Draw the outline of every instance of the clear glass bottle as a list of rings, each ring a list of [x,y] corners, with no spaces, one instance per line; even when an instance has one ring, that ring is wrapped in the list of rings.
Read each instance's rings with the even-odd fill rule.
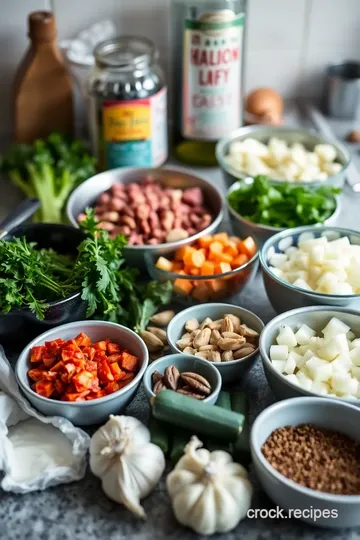
[[[90,74],[88,83],[89,99],[89,121],[92,146],[102,169],[110,169],[123,166],[156,167],[164,163],[168,157],[167,108],[167,92],[163,72],[158,63],[158,54],[154,44],[145,38],[133,36],[124,36],[105,41],[99,44],[94,51],[96,66]]]
[[[246,0],[172,0],[173,72],[173,86],[174,92],[173,115],[175,125],[174,138],[176,158],[188,164],[209,166],[216,165],[215,148],[217,140],[243,124],[243,67]]]

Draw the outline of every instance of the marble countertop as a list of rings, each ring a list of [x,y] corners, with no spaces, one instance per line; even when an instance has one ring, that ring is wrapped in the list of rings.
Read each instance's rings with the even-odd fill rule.
[[[163,478],[155,490],[144,502],[144,507],[148,517],[146,522],[138,521],[122,507],[110,501],[102,492],[99,480],[89,472],[82,481],[26,495],[19,495],[0,492],[0,540],[94,540],[98,539],[119,540],[181,539],[190,540],[201,537],[179,526],[173,517]],[[240,523],[237,528],[228,534],[215,536],[222,540],[233,540],[240,537],[250,540],[293,540],[303,538],[310,540],[360,540],[360,529],[344,530],[327,530],[314,527],[292,519],[247,519]],[[272,403],[274,399],[268,387],[260,361],[258,362],[244,378],[235,385],[235,389],[245,389],[250,394],[252,419],[262,410]],[[275,315],[266,297],[260,273],[244,292],[234,299],[233,303],[238,304],[255,312],[266,323]],[[360,195],[355,196],[347,186],[343,195],[338,225],[360,230],[360,222],[358,216],[360,208]],[[0,219],[19,199],[19,194],[2,178],[0,184]],[[127,409],[126,414],[133,415],[146,423],[149,413],[149,407],[142,389]],[[274,507],[272,503],[261,490],[251,468],[250,474],[255,490],[252,507],[261,509]],[[220,170],[214,169],[199,169],[198,173],[220,186],[223,186]],[[344,124],[339,123],[333,126],[339,136],[343,136],[347,129]],[[291,115],[286,123],[290,125],[298,121]],[[360,159],[357,155],[353,157],[360,171]]]

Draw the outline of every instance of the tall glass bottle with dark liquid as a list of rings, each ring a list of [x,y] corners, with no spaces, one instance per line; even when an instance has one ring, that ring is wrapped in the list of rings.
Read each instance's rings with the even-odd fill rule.
[[[172,19],[173,59],[172,63],[173,77],[173,117],[175,124],[174,140],[176,157],[187,164],[208,166],[216,165],[215,147],[218,140],[243,124],[243,64],[246,0],[172,0]]]

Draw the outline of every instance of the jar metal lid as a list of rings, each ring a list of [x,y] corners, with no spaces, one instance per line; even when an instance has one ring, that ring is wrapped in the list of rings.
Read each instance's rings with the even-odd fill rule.
[[[125,71],[134,70],[140,70],[145,68],[151,64],[157,56],[157,52],[154,44],[146,38],[134,36],[124,36],[120,37],[114,38],[102,42],[97,45],[94,50],[95,61],[97,66],[105,68]]]

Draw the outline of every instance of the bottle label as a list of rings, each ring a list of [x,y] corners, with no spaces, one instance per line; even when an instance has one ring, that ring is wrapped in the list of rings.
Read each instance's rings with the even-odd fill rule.
[[[182,133],[184,137],[203,140],[216,140],[227,134],[241,125],[242,103],[242,94],[241,81],[244,14],[235,15],[231,10],[223,10],[213,13],[207,13],[197,20],[185,19],[184,38],[182,120]]]
[[[122,102],[114,100],[104,100],[103,105],[103,140],[105,167],[109,169],[128,166],[151,167],[156,167],[160,165],[168,158],[167,113],[167,92],[164,88],[149,98]]]

